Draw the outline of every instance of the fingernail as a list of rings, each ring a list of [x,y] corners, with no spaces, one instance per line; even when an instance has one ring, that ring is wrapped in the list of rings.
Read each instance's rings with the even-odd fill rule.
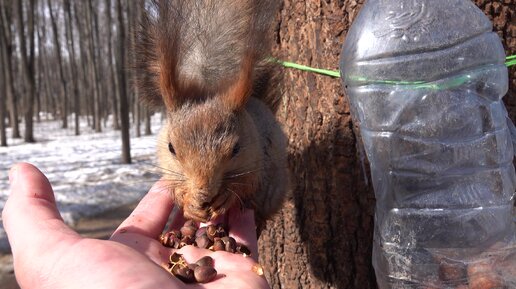
[[[19,166],[15,165],[10,169],[8,176],[9,174],[9,181],[11,185],[13,185],[17,177],[18,167]]]

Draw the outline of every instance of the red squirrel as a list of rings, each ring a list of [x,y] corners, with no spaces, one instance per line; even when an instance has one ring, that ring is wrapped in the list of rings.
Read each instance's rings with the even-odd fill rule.
[[[278,0],[206,0],[202,1],[182,0],[156,1],[147,11],[140,28],[136,53],[137,62],[136,71],[142,100],[151,106],[165,108],[167,119],[159,135],[157,153],[159,165],[175,202],[183,211],[185,218],[201,222],[206,222],[224,214],[232,205],[254,208],[258,226],[280,209],[287,191],[289,181],[286,157],[287,140],[274,114],[280,101],[280,93],[277,68],[269,61],[272,23],[278,7]]]

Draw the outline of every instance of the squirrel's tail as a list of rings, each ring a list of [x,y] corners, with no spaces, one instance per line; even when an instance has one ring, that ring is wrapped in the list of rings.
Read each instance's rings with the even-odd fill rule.
[[[200,100],[223,93],[238,85],[237,81],[244,81],[242,75],[249,76],[247,93],[264,101],[275,111],[278,103],[276,84],[277,77],[272,63],[267,59],[270,55],[271,27],[277,11],[279,0],[171,0],[167,1],[155,0],[146,12],[137,37],[136,57],[137,81],[144,101],[154,106],[161,106],[164,102],[168,110],[181,103]],[[251,69],[251,71],[241,71],[245,69]]]

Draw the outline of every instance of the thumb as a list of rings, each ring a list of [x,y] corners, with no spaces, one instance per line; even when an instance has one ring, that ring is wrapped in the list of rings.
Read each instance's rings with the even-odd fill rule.
[[[71,236],[78,237],[78,234],[65,225],[56,206],[54,195],[50,184],[48,180],[37,168],[30,164],[26,163],[21,163],[14,166],[9,173],[10,185],[10,195],[4,207],[2,214],[3,224],[9,240],[13,253],[36,246],[40,248],[46,248],[54,242],[57,236],[61,241],[66,236]]]

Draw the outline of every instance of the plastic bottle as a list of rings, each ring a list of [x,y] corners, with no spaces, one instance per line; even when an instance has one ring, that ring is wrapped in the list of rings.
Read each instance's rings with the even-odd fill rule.
[[[499,38],[487,17],[469,0],[368,0],[352,25],[343,47],[340,64],[343,83],[350,101],[353,118],[358,121],[365,150],[370,164],[377,204],[376,209],[373,260],[379,288],[477,288],[516,288],[516,243],[513,207],[516,178],[513,160],[514,152],[511,131],[513,126],[501,99],[508,90],[508,73],[504,64],[505,54]]]

